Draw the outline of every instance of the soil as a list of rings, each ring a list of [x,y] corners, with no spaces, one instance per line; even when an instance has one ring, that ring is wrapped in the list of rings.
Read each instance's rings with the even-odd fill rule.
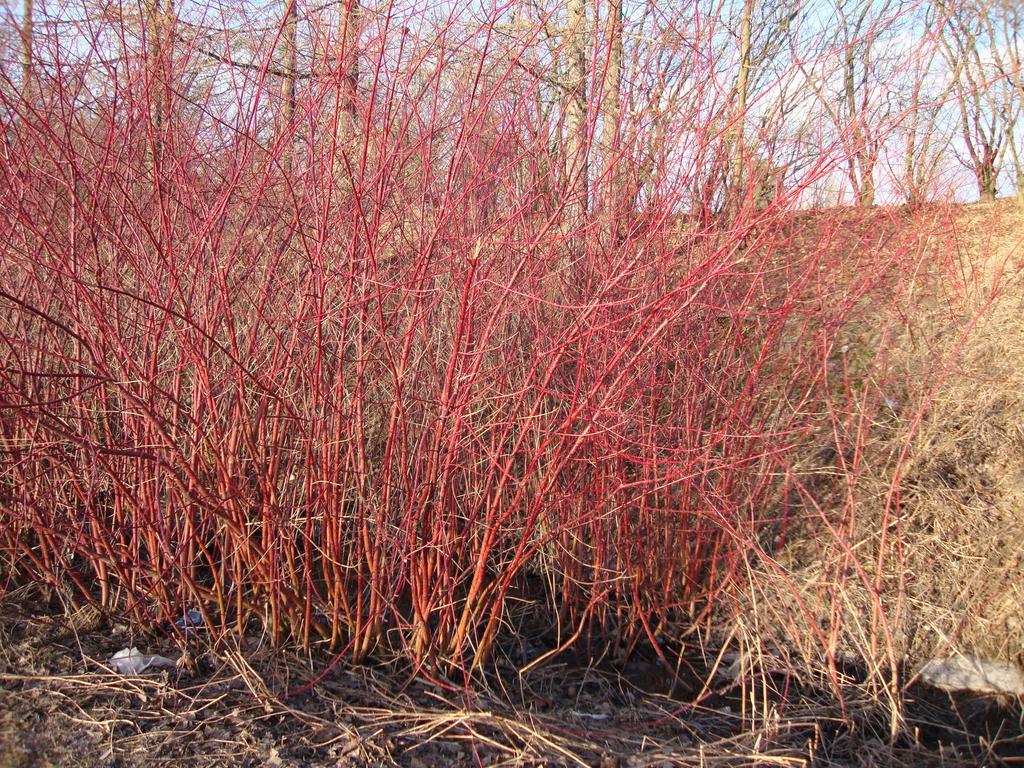
[[[22,591],[4,598],[0,634],[0,768],[76,766],[277,766],[585,766],[898,765],[998,765],[1024,761],[1020,702],[986,698],[957,698],[918,687],[907,695],[906,725],[896,739],[889,737],[887,715],[862,684],[862,669],[843,670],[842,682],[849,693],[843,713],[822,674],[798,674],[762,663],[760,673],[732,676],[743,667],[727,654],[715,670],[716,657],[685,649],[680,681],[642,650],[624,666],[558,658],[522,677],[500,667],[471,692],[442,680],[431,683],[392,664],[353,667],[345,662],[267,648],[254,636],[238,647],[210,647],[200,629],[184,642],[167,631],[143,637],[89,609],[61,613],[35,593]],[[119,649],[134,646],[178,660],[176,668],[126,676],[116,674],[104,663]]]

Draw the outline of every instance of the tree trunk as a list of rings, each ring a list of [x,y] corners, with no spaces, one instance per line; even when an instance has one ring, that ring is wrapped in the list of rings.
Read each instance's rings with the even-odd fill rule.
[[[359,0],[343,0],[341,5],[338,24],[339,68],[337,105],[338,113],[336,117],[334,157],[334,173],[336,181],[342,179],[347,171],[344,160],[358,131],[356,98],[358,85],[359,65],[357,48],[359,36],[360,12]]]
[[[354,133],[356,116],[356,99],[359,71],[357,48],[359,34],[360,12],[359,0],[344,0],[341,6],[338,31],[339,45],[341,45],[341,60],[343,91],[340,101],[341,110],[346,119],[344,124],[339,123],[339,129],[346,133],[348,138]]]
[[[159,172],[159,163],[163,156],[165,119],[170,100],[168,89],[173,12],[173,0],[147,0],[146,7],[147,63],[150,94],[150,115],[153,131],[153,140],[151,156],[155,178]]]
[[[567,22],[566,45],[569,60],[566,87],[567,98],[565,123],[566,131],[567,204],[566,209],[569,228],[579,226],[585,218],[588,208],[587,115],[586,90],[587,67],[586,56],[586,0],[567,0]]]
[[[976,174],[979,191],[979,199],[983,202],[992,202],[996,200],[997,184],[997,173],[993,162],[985,161],[978,169]]]
[[[744,141],[745,119],[749,96],[749,79],[751,64],[751,31],[754,0],[745,0],[741,18],[739,36],[739,67],[736,84],[736,111],[733,130],[733,152],[732,185],[735,190],[742,190],[746,169],[746,154]]]
[[[21,54],[22,76],[22,93],[26,95],[31,85],[33,58],[33,39],[34,35],[33,20],[34,0],[24,0],[21,30],[22,46]]]
[[[286,166],[290,164],[290,133],[296,105],[297,11],[297,0],[286,0],[282,30],[283,57],[282,66],[283,71],[281,88],[282,102],[280,132],[285,142],[282,159]]]
[[[622,0],[610,0],[608,11],[608,57],[604,96],[602,104],[603,125],[602,129],[605,135],[605,164],[604,173],[606,188],[603,204],[604,213],[608,220],[609,232],[618,235],[621,193],[619,150],[620,146],[622,61],[623,57],[622,34],[623,17],[622,10]]]
[[[870,208],[875,204],[875,183],[873,175],[876,156],[872,154],[872,150],[866,146],[867,140],[863,131],[855,125],[853,132],[856,154],[850,161],[851,165],[855,165],[857,170],[850,174],[855,181],[855,190],[859,207]]]
[[[871,208],[875,205],[876,189],[873,175],[874,163],[874,159],[863,155],[859,160],[860,172],[860,176],[858,192],[858,205],[863,208]]]

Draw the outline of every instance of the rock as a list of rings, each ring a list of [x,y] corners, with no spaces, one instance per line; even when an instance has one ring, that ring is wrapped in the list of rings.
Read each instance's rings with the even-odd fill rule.
[[[1024,672],[1014,663],[984,659],[972,656],[957,656],[948,658],[931,660],[922,665],[919,672],[922,681],[939,689],[950,691],[969,691],[979,693],[1020,696],[1024,695]]]

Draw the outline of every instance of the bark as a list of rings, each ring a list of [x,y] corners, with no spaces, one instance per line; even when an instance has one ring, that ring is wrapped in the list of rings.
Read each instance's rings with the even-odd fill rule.
[[[359,0],[344,0],[341,6],[338,33],[339,44],[341,45],[342,91],[340,102],[341,109],[346,119],[344,124],[339,123],[339,129],[348,134],[342,138],[348,138],[355,131],[356,109],[356,97],[359,73],[359,65],[357,51],[360,17],[360,10]]]
[[[995,166],[994,157],[989,156],[994,153],[986,151],[984,157],[976,170],[976,175],[979,193],[979,199],[984,202],[991,202],[996,199],[997,185],[997,176],[998,172]]]
[[[864,113],[858,101],[856,86],[856,57],[854,49],[851,45],[846,51],[845,90],[848,112],[852,119],[852,132],[854,155],[850,160],[849,176],[860,207],[869,208],[875,204],[875,186],[873,177],[874,155],[869,145],[869,139],[862,124]]]
[[[23,92],[27,92],[30,87],[32,76],[34,27],[33,29],[34,0],[24,0],[21,30],[22,47],[21,54],[22,76],[22,86]]]
[[[602,104],[603,128],[606,137],[605,144],[605,167],[604,172],[606,191],[603,206],[613,229],[617,228],[621,196],[620,168],[621,164],[619,159],[621,122],[621,88],[623,57],[622,32],[623,21],[622,0],[610,0],[608,11],[608,58],[604,96]]]
[[[283,152],[283,160],[286,166],[290,163],[290,141],[287,137],[290,133],[296,105],[297,74],[296,69],[297,47],[297,0],[286,0],[282,30],[283,59],[282,68],[284,72],[281,85],[282,102],[280,131],[286,142]]]
[[[750,69],[752,65],[751,48],[752,17],[754,0],[745,0],[740,22],[739,41],[739,68],[736,84],[736,114],[734,120],[733,187],[741,190],[746,167],[746,152],[744,140],[745,120],[749,96]]]
[[[586,88],[587,72],[586,49],[586,0],[567,0],[567,22],[566,45],[568,56],[568,68],[566,82],[566,161],[568,182],[566,211],[569,226],[578,226],[586,215],[588,208],[587,115]]]
[[[357,50],[361,12],[359,0],[342,0],[337,30],[339,51],[338,62],[339,67],[337,104],[338,108],[335,131],[334,164],[335,179],[342,179],[347,171],[344,160],[345,156],[358,132],[357,103],[356,104],[359,73],[358,51]]]
[[[153,140],[151,156],[155,173],[164,152],[164,128],[170,101],[169,87],[170,55],[170,44],[173,37],[173,0],[148,0],[145,9],[145,19],[147,39],[147,66],[149,74],[150,102],[150,116],[153,129]]]
[[[870,158],[864,157],[859,161],[861,170],[860,185],[858,192],[858,203],[861,208],[870,208],[875,205],[876,189],[873,173],[874,163]]]

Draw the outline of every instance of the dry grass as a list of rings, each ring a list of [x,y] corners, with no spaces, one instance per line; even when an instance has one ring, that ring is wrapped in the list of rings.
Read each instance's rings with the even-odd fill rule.
[[[960,651],[1021,662],[1022,658],[1021,607],[1024,603],[1024,382],[1024,285],[1020,268],[1024,233],[1015,204],[972,208],[962,219],[966,241],[984,251],[961,317],[933,325],[929,346],[956,351],[949,358],[949,376],[937,387],[922,420],[901,478],[907,510],[904,526],[907,571],[906,652],[914,659]],[[990,295],[994,299],[965,337],[960,330]]]
[[[915,699],[922,694],[914,673],[923,660],[962,653],[1022,663],[1021,606],[1024,602],[1024,369],[1024,287],[1020,267],[1024,232],[1016,202],[962,208],[939,228],[912,228],[938,264],[948,257],[946,273],[922,282],[905,300],[906,319],[899,332],[864,325],[849,336],[843,359],[875,397],[838,393],[836,411],[848,408],[836,431],[860,423],[856,439],[811,445],[804,458],[802,482],[813,490],[802,531],[775,561],[752,560],[735,635],[745,638],[749,655],[769,649],[795,667],[823,662],[823,674],[845,698],[844,711],[853,711],[861,695],[888,720],[888,741],[913,732]],[[856,686],[844,692],[838,683],[843,669],[855,670]]]

